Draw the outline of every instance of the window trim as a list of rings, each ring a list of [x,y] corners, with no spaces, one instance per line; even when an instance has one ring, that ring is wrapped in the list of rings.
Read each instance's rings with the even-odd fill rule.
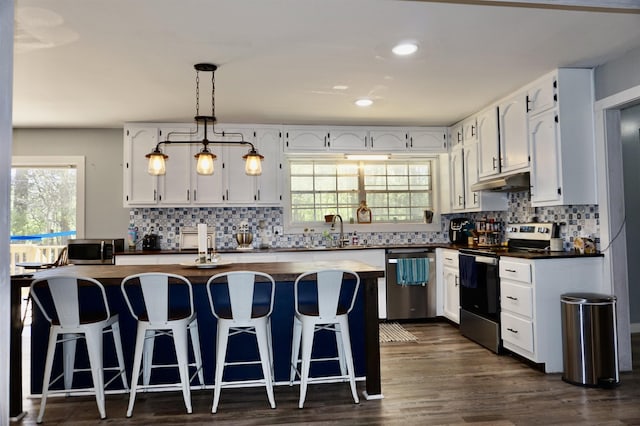
[[[80,239],[85,237],[85,156],[12,156],[11,167],[76,167],[76,186],[76,238]]]
[[[349,223],[348,217],[344,223],[344,233],[361,232],[442,232],[440,218],[442,213],[441,192],[441,158],[438,154],[422,155],[401,155],[393,154],[389,160],[430,160],[432,164],[432,177],[435,182],[432,191],[434,213],[432,223],[385,223],[375,222],[368,224]],[[306,228],[313,228],[317,234],[329,229],[330,224],[319,221],[304,225],[292,224],[291,219],[291,193],[290,186],[291,178],[290,161],[344,161],[344,154],[328,154],[304,155],[286,154],[284,158],[284,165],[285,169],[283,187],[283,226],[285,234],[296,234],[303,233]]]

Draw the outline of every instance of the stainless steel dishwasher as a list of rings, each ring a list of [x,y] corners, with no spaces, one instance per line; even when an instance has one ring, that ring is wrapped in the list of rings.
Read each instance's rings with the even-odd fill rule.
[[[431,318],[436,316],[436,286],[435,263],[435,252],[431,249],[388,249],[386,255],[386,296],[387,318],[391,320],[400,319],[408,319]],[[427,284],[423,285],[403,285],[398,283],[397,276],[398,259],[427,258],[429,271]]]

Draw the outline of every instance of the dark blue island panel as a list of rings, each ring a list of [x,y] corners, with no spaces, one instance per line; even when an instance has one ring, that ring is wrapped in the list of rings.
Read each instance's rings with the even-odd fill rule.
[[[379,381],[379,357],[377,313],[377,277],[362,280],[353,310],[349,317],[351,337],[356,377],[367,377],[367,393],[371,395],[380,394]],[[275,380],[280,383],[288,383],[289,377],[294,308],[294,287],[292,279],[279,281],[276,275],[277,280],[272,322]],[[199,269],[197,277],[189,277],[194,284],[194,301],[198,319],[201,351],[206,385],[213,385],[215,358],[216,320],[210,309],[205,283],[208,276]],[[124,355],[128,378],[131,374],[135,341],[136,322],[128,310],[117,279],[109,277],[98,280],[104,283],[111,312],[119,314]],[[31,392],[36,395],[41,392],[49,325],[38,309],[34,307],[31,335]],[[242,335],[230,337],[228,361],[252,360],[257,358],[257,347],[254,336]],[[314,357],[330,357],[336,354],[335,334],[327,331],[317,332],[314,342]],[[168,336],[157,337],[154,352],[154,363],[176,363],[175,352]],[[251,366],[229,367],[225,370],[225,380],[259,379],[262,375],[259,365]],[[338,375],[339,371],[338,362],[312,362],[311,375]],[[156,369],[152,374],[152,383],[169,383],[179,381],[177,369]],[[105,340],[105,367],[116,365],[112,341],[108,336]],[[76,368],[89,367],[83,342],[77,346]],[[90,373],[76,373],[74,387],[91,386]],[[52,378],[62,372],[62,347],[57,350]],[[235,270],[247,269],[260,270],[258,266],[271,264],[246,264],[244,268],[237,264]],[[122,389],[122,383],[116,379],[108,388],[113,390]],[[83,276],[83,267],[75,267],[75,276]],[[146,271],[158,271],[160,267],[146,265]],[[135,268],[110,266],[109,268]],[[291,274],[287,274],[287,278],[292,278]],[[375,343],[371,342],[375,334]],[[190,350],[190,359],[194,358]]]

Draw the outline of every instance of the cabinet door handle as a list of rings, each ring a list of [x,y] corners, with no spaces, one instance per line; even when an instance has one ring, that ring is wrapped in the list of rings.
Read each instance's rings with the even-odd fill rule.
[[[372,135],[370,138],[371,148],[375,147],[374,146],[374,138]]]
[[[451,258],[445,257],[445,260],[452,261],[453,261],[453,258]]]
[[[531,111],[530,105],[531,101],[529,95],[526,95],[526,111],[527,113]]]
[[[477,126],[473,125],[471,127],[471,136],[476,136],[476,127]]]
[[[515,334],[519,333],[518,332],[518,331],[511,328],[507,328],[507,330]]]
[[[516,301],[519,299],[516,297],[510,296],[506,296],[506,298],[512,300]]]
[[[494,156],[492,160],[493,162],[493,170],[496,170],[497,168],[497,158],[495,157]]]
[[[190,191],[188,188],[186,191],[186,195],[187,201],[190,201]]]
[[[459,284],[459,278],[457,275],[455,278],[455,286],[458,286]]]
[[[505,269],[506,272],[515,273],[518,271],[511,269]]]
[[[474,203],[475,205],[478,201],[478,197],[477,192],[474,192]]]
[[[154,193],[153,198],[154,201],[157,201],[157,190],[154,189]]]
[[[366,135],[364,138],[364,143],[366,149],[367,146],[367,141],[368,137]]]
[[[413,139],[414,138],[410,137],[410,147],[413,148]]]
[[[257,193],[257,200],[260,200],[261,198],[260,190],[258,190]]]

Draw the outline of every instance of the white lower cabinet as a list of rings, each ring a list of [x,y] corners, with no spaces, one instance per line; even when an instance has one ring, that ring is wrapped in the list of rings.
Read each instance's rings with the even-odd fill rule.
[[[442,312],[443,316],[455,323],[459,325],[460,298],[459,279],[458,250],[443,249],[436,252],[441,253],[442,275],[442,290],[443,294],[442,303]]]
[[[539,364],[544,364],[544,372],[554,373],[563,371],[561,308],[560,299],[562,294],[570,292],[602,292],[602,257],[578,257],[574,258],[529,260],[517,258],[501,257],[499,262],[500,276],[501,334],[504,348]]]

